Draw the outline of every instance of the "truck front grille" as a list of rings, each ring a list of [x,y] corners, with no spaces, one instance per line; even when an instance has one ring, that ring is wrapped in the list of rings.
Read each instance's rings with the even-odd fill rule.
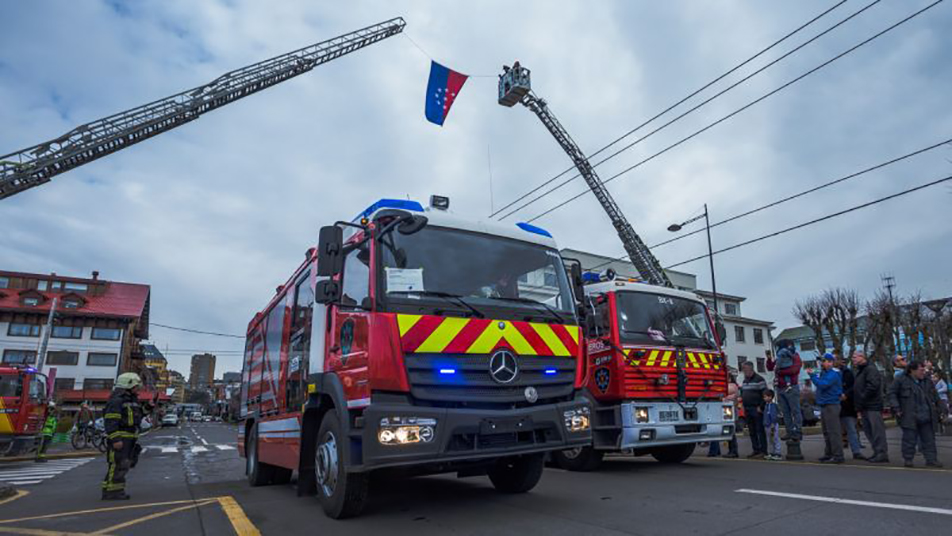
[[[538,399],[535,403],[545,403],[569,397],[573,394],[576,371],[575,359],[562,357],[517,356],[519,374],[512,382],[505,384],[497,383],[490,374],[489,365],[490,355],[448,354],[410,354],[405,359],[412,396],[418,400],[442,403],[477,403],[527,405],[526,388],[532,386],[537,391]]]

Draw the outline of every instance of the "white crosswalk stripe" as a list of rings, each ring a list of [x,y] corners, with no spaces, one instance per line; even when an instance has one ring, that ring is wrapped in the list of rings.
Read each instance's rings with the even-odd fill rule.
[[[186,445],[172,446],[152,445],[144,446],[144,451],[154,454],[174,454],[180,452],[189,452],[197,454],[218,451],[229,451],[236,450],[235,446],[228,444],[208,444],[204,445]]]
[[[37,464],[30,462],[0,465],[0,482],[16,486],[21,485],[32,485],[40,483],[72,469],[90,462],[94,458],[79,458],[56,460],[51,460],[44,464]]]

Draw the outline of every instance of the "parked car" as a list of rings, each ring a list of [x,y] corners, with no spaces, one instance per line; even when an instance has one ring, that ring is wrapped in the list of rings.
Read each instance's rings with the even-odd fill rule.
[[[202,416],[201,412],[195,411],[190,414],[189,419],[192,422],[201,422],[202,418]]]
[[[204,415],[202,421],[205,422],[212,422],[213,418],[209,415]]]
[[[162,427],[172,426],[176,428],[179,424],[179,419],[177,414],[173,413],[167,413],[162,419],[161,423]]]

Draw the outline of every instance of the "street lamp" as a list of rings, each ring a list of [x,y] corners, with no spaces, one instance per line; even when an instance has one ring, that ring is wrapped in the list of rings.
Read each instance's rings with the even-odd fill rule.
[[[704,213],[689,219],[679,224],[673,224],[668,227],[668,231],[673,232],[681,231],[683,227],[694,222],[698,221],[703,218],[705,223],[709,253],[709,260],[712,282],[712,290],[715,313],[715,321],[719,326],[719,313],[718,296],[716,286],[712,244],[711,239],[709,218],[707,205],[705,202],[704,207]]]

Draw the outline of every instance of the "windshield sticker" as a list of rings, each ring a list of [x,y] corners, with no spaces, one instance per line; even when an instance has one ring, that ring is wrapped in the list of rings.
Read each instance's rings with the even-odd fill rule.
[[[658,330],[653,329],[649,327],[647,331],[652,340],[664,342],[666,339],[663,332]]]
[[[387,292],[405,292],[424,291],[423,274],[423,268],[406,269],[386,267]]]

